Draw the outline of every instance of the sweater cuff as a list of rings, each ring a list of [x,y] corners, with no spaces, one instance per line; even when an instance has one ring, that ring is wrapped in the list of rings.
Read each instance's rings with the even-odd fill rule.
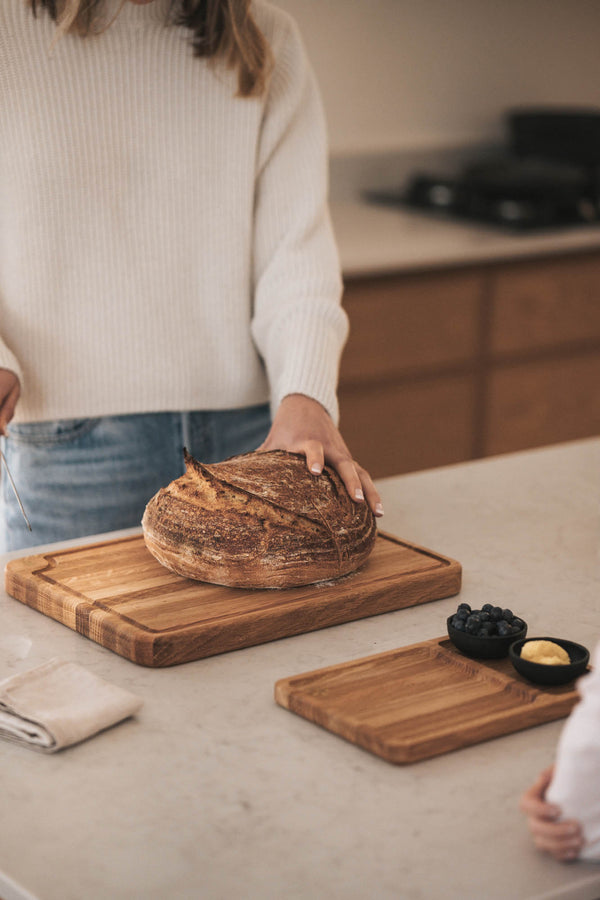
[[[341,307],[332,305],[329,301],[313,301],[310,305],[311,309],[288,319],[273,337],[279,351],[269,373],[271,386],[271,410],[273,416],[282,400],[287,395],[296,393],[305,395],[319,402],[327,411],[335,424],[339,424],[339,409],[336,391],[341,354],[348,332],[347,316]],[[315,305],[321,306],[321,315],[315,315]]]

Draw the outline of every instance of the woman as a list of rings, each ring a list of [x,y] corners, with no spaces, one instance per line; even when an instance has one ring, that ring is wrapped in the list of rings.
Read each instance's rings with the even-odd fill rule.
[[[207,463],[255,448],[303,452],[310,471],[318,475],[326,461],[337,469],[352,497],[382,515],[381,501],[367,472],[354,462],[337,428],[336,380],[348,323],[340,305],[341,278],[326,205],[327,178],[325,128],[318,93],[296,27],[287,15],[265,3],[237,0],[3,0],[0,9],[0,85],[2,217],[0,231],[0,424],[6,457],[34,530],[28,535],[8,483],[3,479],[3,550],[137,525],[149,496],[182,472],[182,446]]]

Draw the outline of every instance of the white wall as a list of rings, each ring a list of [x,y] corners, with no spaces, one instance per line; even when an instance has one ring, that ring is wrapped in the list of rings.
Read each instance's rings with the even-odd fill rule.
[[[300,27],[320,83],[326,109],[332,154],[348,154],[451,145],[498,139],[503,133],[500,116],[507,107],[523,104],[574,104],[600,107],[600,0],[273,0],[293,15]]]

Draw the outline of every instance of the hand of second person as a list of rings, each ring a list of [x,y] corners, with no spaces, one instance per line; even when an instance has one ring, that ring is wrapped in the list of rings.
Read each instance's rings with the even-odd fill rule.
[[[561,811],[545,800],[545,793],[552,779],[553,766],[541,772],[536,781],[521,797],[519,805],[520,809],[527,816],[529,828],[535,845],[538,849],[551,855],[558,861],[570,861],[577,858],[584,844],[581,826],[576,820],[560,820]]]
[[[316,475],[321,473],[325,462],[337,471],[351,496],[357,502],[367,501],[375,516],[383,516],[383,508],[380,497],[368,472],[353,459],[339,431],[325,409],[317,401],[300,394],[290,394],[283,399],[275,414],[272,426],[266,439],[257,450],[264,451],[279,449],[305,454],[309,471]]]
[[[13,417],[18,399],[20,395],[20,385],[18,377],[13,371],[4,368],[0,368],[0,434],[4,434],[7,426]]]

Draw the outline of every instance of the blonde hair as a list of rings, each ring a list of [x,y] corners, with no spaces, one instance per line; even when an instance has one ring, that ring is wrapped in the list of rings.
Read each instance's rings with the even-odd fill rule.
[[[237,72],[238,96],[246,97],[262,95],[266,89],[273,62],[269,45],[252,16],[250,0],[171,0],[169,18],[174,22],[187,27],[193,32],[192,43],[196,55],[214,62],[223,61],[228,68]],[[38,8],[44,8],[56,23],[58,37],[69,32],[84,36],[94,33],[94,23],[101,9],[102,0],[25,0],[36,16]],[[129,0],[122,0],[122,5]]]
[[[79,18],[83,18],[83,8],[85,5],[82,0],[63,0],[62,4],[62,8],[56,19],[58,31],[61,33],[67,33]],[[90,4],[88,4],[88,9],[90,9]]]

